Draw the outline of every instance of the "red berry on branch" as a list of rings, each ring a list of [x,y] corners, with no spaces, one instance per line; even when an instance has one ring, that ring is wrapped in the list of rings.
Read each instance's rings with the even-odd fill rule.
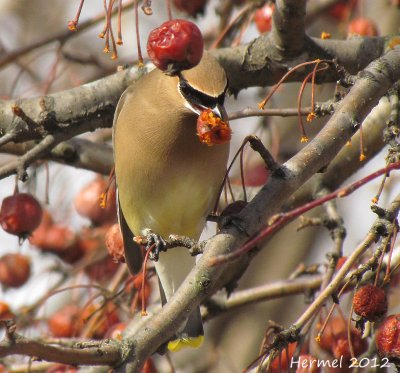
[[[347,260],[347,256],[343,256],[341,257],[340,257],[337,261],[335,270],[337,271],[341,269],[344,264]]]
[[[126,328],[127,324],[123,322],[119,322],[111,326],[106,332],[104,336],[105,339],[111,339],[122,340],[122,333]]]
[[[328,322],[322,334],[319,342],[319,346],[326,351],[330,352],[337,358],[343,356],[343,360],[347,361],[351,356],[348,340],[348,328],[347,321],[340,317],[332,317]],[[351,327],[350,334],[355,356],[358,356],[365,352],[368,346],[366,342],[362,337],[358,329]],[[320,324],[317,328],[321,328]]]
[[[335,4],[331,7],[329,9],[329,15],[334,18],[335,18],[340,21],[340,20],[344,20],[348,18],[354,5],[345,1],[343,2],[339,2]]]
[[[76,373],[78,369],[72,366],[61,364],[56,364],[46,370],[46,373]]]
[[[270,31],[272,26],[272,18],[275,8],[276,7],[272,4],[266,3],[262,8],[258,9],[257,10],[254,15],[254,21],[256,25],[258,30],[260,33],[264,33]]]
[[[113,188],[108,192],[105,208],[101,207],[101,197],[107,188],[107,181],[101,177],[97,177],[80,191],[75,198],[74,203],[76,210],[81,216],[86,217],[95,225],[100,225],[116,221],[116,206],[115,189]]]
[[[386,295],[384,290],[373,285],[367,285],[358,289],[353,298],[353,302],[354,312],[358,315],[364,318],[369,321],[373,322],[384,316],[387,311],[388,307],[388,303]]]
[[[174,74],[182,70],[191,68],[197,65],[200,61],[203,55],[204,43],[202,35],[199,29],[194,23],[181,19],[175,19],[163,23],[161,26],[151,31],[147,43],[147,51],[150,58],[157,68],[170,74]]]
[[[351,34],[355,34],[365,36],[377,36],[378,34],[377,28],[374,22],[370,19],[359,17],[361,18],[356,18],[351,21],[348,26],[348,33]]]
[[[83,326],[81,319],[81,315],[82,311],[78,306],[74,304],[70,304],[63,307],[56,312],[49,318],[48,323],[49,330],[51,334],[55,337],[62,338],[68,338],[78,336]]]
[[[42,217],[42,208],[39,202],[32,195],[25,193],[18,193],[8,197],[3,200],[0,212],[0,223],[3,229],[8,233],[22,237],[24,237],[29,234],[40,225]]]
[[[291,359],[292,359],[296,350],[297,344],[298,343],[289,343],[288,346],[281,351],[280,356],[279,355],[271,362],[270,367],[270,373],[286,372],[290,366]]]
[[[152,358],[147,358],[143,366],[142,371],[141,373],[158,373],[158,372],[153,362]]]
[[[105,243],[109,253],[112,258],[114,262],[125,262],[124,246],[123,241],[122,235],[120,229],[119,224],[113,224],[107,231],[105,237]]]
[[[26,256],[19,254],[6,254],[0,258],[0,283],[7,287],[19,287],[26,283],[30,276],[31,270],[30,264],[30,260]]]
[[[341,358],[345,361],[349,361],[352,357],[350,349],[349,342],[347,336],[343,336],[336,339],[332,347],[331,346],[331,351],[333,355],[336,359],[341,359]],[[361,335],[357,329],[352,329],[351,334],[351,340],[354,353],[355,357],[358,357],[366,351],[368,347],[366,340],[362,339]]]
[[[81,315],[81,319],[83,323],[87,324],[92,317],[99,317],[94,326],[89,333],[91,338],[99,339],[104,338],[105,333],[114,325],[120,322],[120,320],[116,306],[112,303],[107,303],[104,307],[97,304],[90,303],[83,311]]]
[[[396,364],[400,364],[400,314],[395,314],[387,317],[383,321],[378,327],[376,334],[375,340],[377,349],[379,356],[388,358],[392,362]]]
[[[184,12],[193,17],[194,17],[199,14],[203,14],[204,12],[205,7],[208,1],[208,0],[173,0],[173,3],[176,8],[180,11]]]
[[[264,185],[267,181],[269,177],[269,173],[264,162],[260,161],[262,162],[257,162],[250,165],[244,169],[244,181],[246,186],[259,186]],[[235,182],[239,181],[235,179]]]
[[[13,319],[15,316],[10,309],[9,305],[7,303],[0,301],[0,320]]]

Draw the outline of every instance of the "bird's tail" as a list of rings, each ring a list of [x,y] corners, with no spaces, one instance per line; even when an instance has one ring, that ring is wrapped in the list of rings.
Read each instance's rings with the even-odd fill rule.
[[[179,247],[160,254],[159,260],[155,264],[156,269],[159,280],[161,299],[164,306],[169,300],[189,273],[195,264],[195,258],[191,256],[186,248]],[[197,348],[202,344],[204,337],[204,331],[199,307],[189,315],[188,319],[172,340],[168,342],[168,349],[175,352],[187,347]]]

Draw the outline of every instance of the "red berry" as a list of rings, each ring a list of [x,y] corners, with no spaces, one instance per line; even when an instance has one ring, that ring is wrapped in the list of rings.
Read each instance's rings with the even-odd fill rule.
[[[142,369],[141,373],[156,373],[158,372],[153,362],[152,358],[148,358],[145,362]]]
[[[80,259],[84,254],[77,236],[70,228],[65,226],[54,224],[51,215],[45,209],[42,221],[40,225],[32,234],[28,239],[30,243],[39,249],[45,252],[50,252],[60,257],[64,261],[68,263],[73,263]]]
[[[107,256],[107,257],[97,262],[86,267],[85,271],[92,281],[96,281],[100,283],[106,282],[114,275],[118,268],[119,264],[114,262],[111,257]]]
[[[19,287],[23,285],[29,279],[30,275],[30,260],[26,256],[19,254],[6,254],[0,258],[0,283],[7,287]]]
[[[377,320],[383,316],[387,311],[388,307],[388,303],[386,295],[384,290],[373,285],[367,285],[358,289],[353,298],[353,302],[354,312],[358,315],[364,318],[369,321],[373,322]]]
[[[42,217],[42,209],[40,203],[32,195],[25,193],[17,193],[4,199],[0,211],[0,222],[2,227],[6,232],[23,237],[29,234],[40,225]]]
[[[75,198],[74,204],[77,211],[81,216],[89,218],[93,224],[98,225],[115,222],[116,218],[116,206],[115,189],[113,188],[108,192],[105,209],[101,205],[101,198],[107,187],[107,181],[101,177],[97,177],[80,191]]]
[[[172,74],[184,69],[188,69],[197,65],[200,61],[203,55],[204,43],[200,29],[194,23],[181,19],[176,19],[165,22],[159,27],[151,31],[147,43],[147,51],[150,58],[155,65],[163,71],[167,70]]]
[[[11,319],[13,319],[15,316],[10,309],[9,305],[7,303],[0,301],[0,320]]]
[[[269,372],[272,373],[284,372],[288,371],[288,367],[290,367],[290,363],[296,349],[297,345],[297,343],[289,343],[288,346],[281,351],[280,356],[281,357],[277,356],[271,363]]]
[[[92,303],[84,309],[82,314],[81,319],[83,323],[87,324],[92,317],[99,317],[96,321],[92,330],[90,330],[89,337],[97,339],[104,338],[105,333],[114,325],[120,322],[120,319],[118,315],[117,309],[115,305],[111,303],[107,303],[106,307],[101,307],[100,305]]]
[[[325,350],[332,353],[337,359],[343,356],[343,360],[348,360],[351,356],[348,341],[348,328],[347,321],[340,317],[334,317],[329,320],[326,326],[319,342],[320,347]],[[366,342],[362,337],[358,329],[351,327],[351,340],[353,345],[355,356],[358,356],[365,352],[368,346]]]
[[[356,18],[352,20],[348,26],[348,33],[351,34],[355,34],[365,36],[377,36],[378,32],[375,24],[372,20],[359,17],[361,18]]]
[[[46,373],[73,373],[77,372],[77,368],[76,368],[72,366],[61,364],[55,364],[46,370]]]
[[[259,163],[254,164],[249,167],[245,169],[244,174],[245,178],[244,178],[246,187],[247,186],[259,186],[263,185],[267,182],[269,175],[266,166],[263,162],[259,162]]]
[[[337,19],[338,20],[344,20],[349,16],[351,9],[350,5],[344,2],[340,2],[338,3],[337,3],[331,7],[330,6],[329,12],[330,16]]]
[[[47,230],[46,244],[41,248],[46,251],[51,251],[57,253],[61,253],[65,251],[74,244],[76,240],[76,236],[74,232],[69,228],[64,226],[58,225],[54,225]]]
[[[254,15],[254,21],[256,25],[259,32],[263,33],[267,32],[271,30],[272,22],[272,18],[275,8],[276,7],[272,4],[267,3],[261,8],[256,10],[255,14]]]
[[[51,215],[48,210],[44,209],[42,217],[41,222],[39,225],[32,233],[28,238],[29,242],[33,245],[39,248],[43,249],[44,246],[46,246],[47,231],[53,224],[53,220]]]
[[[193,17],[197,15],[198,14],[203,14],[206,5],[208,0],[173,0],[173,3],[175,7],[179,10],[188,14]]]
[[[110,227],[106,233],[105,238],[105,243],[109,253],[115,262],[125,262],[124,245],[122,235],[120,229],[119,224],[115,224]]]
[[[111,326],[106,332],[103,338],[110,339],[122,340],[122,333],[125,329],[127,325],[127,324],[123,322],[119,322]]]
[[[345,337],[340,337],[336,339],[332,347],[331,346],[331,351],[334,357],[338,359],[343,358],[344,361],[349,361],[352,356],[350,350],[349,342],[347,336]],[[368,347],[366,340],[362,339],[361,335],[357,329],[352,329],[351,334],[351,339],[355,357],[362,355],[367,349]]]
[[[210,146],[214,145],[223,144],[229,142],[231,138],[231,130],[227,122],[225,122],[211,111],[211,109],[207,109],[202,112],[199,116],[197,120],[197,134],[199,138],[200,142],[206,144]]]
[[[376,333],[376,345],[378,353],[381,357],[385,357],[396,364],[400,364],[400,314],[395,314],[387,317],[379,326]]]
[[[347,259],[347,256],[343,256],[339,258],[336,265],[336,271],[340,270],[342,266],[343,266]]]
[[[68,338],[78,336],[83,326],[81,319],[81,315],[82,311],[79,307],[74,304],[69,305],[65,306],[59,310],[50,317],[48,321],[48,326],[51,333],[54,337],[63,338]]]

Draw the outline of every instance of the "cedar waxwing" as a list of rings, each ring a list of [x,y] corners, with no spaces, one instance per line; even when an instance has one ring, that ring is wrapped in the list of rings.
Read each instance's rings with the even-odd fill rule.
[[[198,65],[175,76],[168,76],[157,68],[141,78],[124,92],[119,101],[114,118],[113,138],[116,182],[118,192],[119,220],[124,242],[126,262],[131,272],[136,273],[141,269],[142,257],[141,250],[133,240],[134,235],[148,235],[149,231],[166,238],[171,234],[183,235],[198,240],[205,225],[206,218],[216,203],[226,170],[229,151],[229,143],[211,146],[201,143],[196,132],[196,124],[199,114],[206,109],[211,109],[214,114],[225,121],[227,117],[223,106],[227,84],[225,72],[213,56],[205,52],[201,61]],[[191,256],[186,248],[175,248],[160,253],[155,265],[159,281],[162,304],[167,303],[195,264],[195,258]],[[176,334],[176,338],[168,343],[168,349],[175,351],[187,346],[198,347],[202,342],[204,334],[199,307]]]

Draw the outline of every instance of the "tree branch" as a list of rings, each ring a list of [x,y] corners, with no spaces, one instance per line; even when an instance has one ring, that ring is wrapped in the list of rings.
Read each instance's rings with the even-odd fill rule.
[[[269,37],[272,43],[279,54],[288,58],[296,57],[304,51],[305,35],[305,20],[306,0],[277,0],[275,3],[275,10],[273,16],[273,25]]]
[[[26,338],[14,332],[0,342],[0,358],[11,355],[23,355],[37,358],[52,362],[56,362],[75,365],[115,365],[121,358],[119,344],[111,340],[107,340],[93,343],[87,347],[85,343],[77,344],[74,348],[40,342]]]
[[[202,318],[206,321],[228,311],[232,311],[238,308],[252,304],[293,295],[300,294],[314,290],[318,290],[322,282],[322,275],[314,275],[312,276],[304,276],[293,279],[279,281],[264,285],[259,286],[244,290],[234,292],[228,299],[215,298],[205,301],[206,310],[202,314]]]

